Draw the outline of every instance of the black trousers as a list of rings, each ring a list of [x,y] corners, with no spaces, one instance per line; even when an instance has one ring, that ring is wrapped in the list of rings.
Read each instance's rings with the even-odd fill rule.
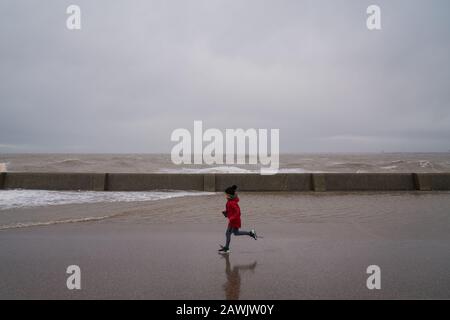
[[[229,226],[226,231],[226,248],[229,248],[231,239],[231,234],[233,234],[236,236],[242,236],[246,235],[247,236],[251,236],[251,233],[247,231],[241,231],[237,228],[234,228]]]

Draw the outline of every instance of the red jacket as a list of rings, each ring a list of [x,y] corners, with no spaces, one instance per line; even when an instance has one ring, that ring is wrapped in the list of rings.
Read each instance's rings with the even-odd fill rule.
[[[241,213],[240,208],[238,204],[239,200],[237,196],[233,199],[228,199],[228,200],[226,204],[226,209],[227,217],[229,221],[229,227],[236,228],[241,228]]]

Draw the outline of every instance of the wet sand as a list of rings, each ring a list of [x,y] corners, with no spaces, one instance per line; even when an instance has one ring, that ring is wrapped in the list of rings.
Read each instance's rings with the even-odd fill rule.
[[[226,224],[220,213],[224,204],[223,195],[180,198],[142,203],[71,205],[38,208],[8,210],[0,212],[0,224],[55,221],[88,217],[107,217],[96,221],[0,230],[0,299],[117,299],[324,299],[328,298],[355,299],[450,299],[450,193],[322,194],[278,193],[241,194],[244,229],[254,227],[264,238],[257,241],[241,237],[232,237],[232,253],[227,257],[218,255],[216,251],[223,241]],[[82,274],[82,290],[70,292],[66,286],[66,267],[74,264],[80,266]],[[382,289],[373,291],[366,289],[366,267],[373,264],[381,266]]]

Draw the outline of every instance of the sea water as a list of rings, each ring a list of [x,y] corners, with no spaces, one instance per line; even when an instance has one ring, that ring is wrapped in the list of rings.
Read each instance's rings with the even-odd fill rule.
[[[0,190],[0,210],[30,207],[37,207],[70,204],[99,203],[124,202],[133,202],[150,201],[180,197],[205,195],[214,193],[187,191],[159,191],[137,192],[113,192],[91,191],[58,191],[36,190]]]
[[[170,154],[0,154],[0,171],[25,172],[100,172],[115,173],[119,172],[128,173],[260,173],[259,165],[176,165],[171,162]],[[383,173],[396,172],[416,173],[431,172],[450,172],[450,153],[332,153],[310,154],[280,154],[280,173],[295,173],[334,172],[357,173],[368,173],[379,172]]]

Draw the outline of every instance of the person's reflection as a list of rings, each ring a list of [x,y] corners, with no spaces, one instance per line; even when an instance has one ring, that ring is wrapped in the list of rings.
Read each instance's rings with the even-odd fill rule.
[[[249,270],[253,272],[255,270],[257,263],[256,261],[251,264],[243,265],[236,265],[232,267],[230,261],[229,254],[222,255],[223,259],[224,257],[226,263],[225,274],[226,272],[227,281],[224,285],[225,296],[227,300],[238,300],[240,296],[241,279],[240,275],[240,271],[244,271]]]

